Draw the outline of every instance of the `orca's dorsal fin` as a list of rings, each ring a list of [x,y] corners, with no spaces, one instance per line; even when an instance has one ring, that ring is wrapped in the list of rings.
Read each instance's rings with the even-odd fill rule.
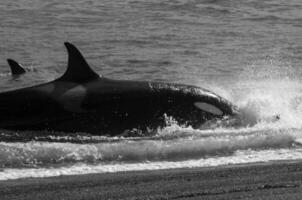
[[[55,81],[65,81],[76,82],[78,83],[90,81],[99,78],[99,75],[92,70],[81,53],[80,52],[73,44],[66,42],[64,42],[66,49],[67,47],[68,57],[68,63],[66,72],[59,78]]]
[[[18,75],[22,74],[26,72],[24,68],[21,66],[23,65],[21,65],[14,60],[12,59],[7,59],[7,61],[11,69],[12,76],[13,75]]]

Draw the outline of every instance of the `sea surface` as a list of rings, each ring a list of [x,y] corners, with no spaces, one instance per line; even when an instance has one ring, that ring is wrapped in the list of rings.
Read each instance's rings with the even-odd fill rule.
[[[86,133],[71,136],[64,133],[50,133],[28,139],[26,134],[33,135],[30,131],[24,133],[0,130],[0,180],[34,177],[42,177],[94,173],[111,173],[122,171],[219,166],[224,165],[302,159],[302,1],[298,0],[165,0],[74,0],[70,1],[50,0],[0,0],[0,92],[47,82],[59,77],[66,70],[67,56],[63,43],[68,41],[74,44],[82,51],[92,68],[105,77],[116,79],[163,81],[196,85],[209,89],[229,100],[239,107],[245,117],[246,123],[239,127],[218,127],[202,130],[179,126],[176,122],[171,122],[169,126],[158,130],[154,136],[122,138],[118,137],[92,136]],[[12,58],[22,63],[28,71],[25,75],[18,77],[11,77],[6,58]],[[280,120],[273,120],[276,115],[280,116]]]

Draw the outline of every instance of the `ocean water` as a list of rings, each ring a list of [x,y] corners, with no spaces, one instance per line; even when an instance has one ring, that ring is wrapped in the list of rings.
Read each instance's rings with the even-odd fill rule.
[[[154,136],[125,138],[118,137],[91,136],[87,133],[73,136],[62,133],[48,133],[40,137],[31,132],[15,132],[0,130],[0,180],[33,177],[41,177],[93,173],[112,173],[120,171],[202,167],[284,160],[302,159],[302,56],[302,2],[297,0],[248,0],[244,1],[228,0],[120,0],[111,1],[103,0],[44,1],[38,0],[1,0],[0,8],[0,92],[47,82],[60,76],[66,68],[67,55],[62,42],[68,41],[74,43],[84,54],[92,68],[105,77],[116,79],[147,80],[165,81],[197,85],[209,89],[226,98],[238,106],[245,117],[244,123],[239,127],[219,127],[203,130],[197,130],[190,127],[182,127],[172,121],[169,126],[157,131]],[[12,78],[5,59],[12,58],[23,64],[29,71],[23,76]],[[276,115],[280,115],[280,120],[273,120]]]

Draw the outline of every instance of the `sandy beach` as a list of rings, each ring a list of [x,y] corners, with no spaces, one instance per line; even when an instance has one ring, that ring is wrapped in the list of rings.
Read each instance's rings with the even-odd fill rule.
[[[240,165],[211,168],[178,169],[174,170],[145,171],[118,173],[96,174],[42,178],[32,178],[2,181],[0,183],[0,194],[1,200],[34,199],[106,199],[302,199],[302,161],[285,161],[283,162],[260,163],[248,165]]]

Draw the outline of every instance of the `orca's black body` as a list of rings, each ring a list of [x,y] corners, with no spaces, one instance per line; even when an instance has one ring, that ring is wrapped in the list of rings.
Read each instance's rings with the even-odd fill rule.
[[[197,128],[205,122],[212,119],[236,115],[238,111],[231,103],[207,90],[198,87],[185,85],[160,82],[145,82],[125,80],[113,80],[101,77],[93,71],[91,69],[79,51],[71,43],[65,43],[69,56],[68,65],[67,70],[63,76],[49,83],[17,90],[0,93],[0,128],[14,130],[42,130],[72,132],[84,132],[99,135],[118,135],[126,131],[137,130],[143,131],[164,126],[166,121],[166,116],[170,117],[177,121],[180,125],[190,125]]]

